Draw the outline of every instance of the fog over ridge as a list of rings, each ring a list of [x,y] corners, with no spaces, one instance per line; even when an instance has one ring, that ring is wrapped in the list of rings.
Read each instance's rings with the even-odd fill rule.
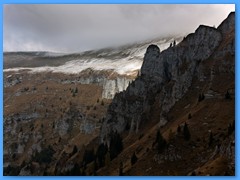
[[[235,10],[235,6],[224,4],[220,5],[216,4],[174,5],[150,4],[135,5],[101,4],[96,5],[84,4],[41,4],[33,4],[29,5],[25,4],[20,4],[16,5],[12,4],[10,5],[4,5],[4,22],[3,26],[4,36],[4,51],[35,51],[72,52],[79,52],[87,50],[96,49],[112,46],[116,46],[134,42],[142,41],[156,37],[166,37],[170,35],[185,35],[192,32],[201,24],[217,27],[227,16],[230,12]]]

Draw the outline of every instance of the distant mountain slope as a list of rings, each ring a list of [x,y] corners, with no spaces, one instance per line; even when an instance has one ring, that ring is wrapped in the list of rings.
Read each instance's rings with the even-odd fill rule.
[[[157,44],[163,49],[167,48],[170,44],[175,39],[177,42],[181,40],[181,37],[171,38],[157,39],[152,41],[118,47],[119,48],[108,48],[96,50],[88,51],[80,53],[66,54],[61,54],[46,52],[8,52],[4,53],[4,71],[16,71],[26,69],[30,70],[33,72],[42,72],[47,71],[67,73],[78,73],[86,69],[90,68],[94,70],[113,70],[120,74],[130,73],[133,71],[140,69],[145,50],[148,45],[153,42]]]

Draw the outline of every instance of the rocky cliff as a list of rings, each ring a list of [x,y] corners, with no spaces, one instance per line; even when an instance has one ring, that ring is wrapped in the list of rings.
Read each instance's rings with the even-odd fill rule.
[[[234,37],[232,38],[228,36],[229,32],[234,35],[234,13],[230,13],[227,19],[223,21],[221,25],[217,28],[200,25],[195,32],[184,38],[182,42],[161,52],[160,51],[159,47],[153,44],[148,47],[145,54],[143,64],[141,68],[141,74],[129,85],[125,91],[116,94],[109,108],[104,122],[101,129],[100,138],[102,142],[108,139],[108,134],[113,130],[120,132],[122,132],[129,129],[130,132],[138,131],[142,124],[150,119],[151,107],[154,103],[158,102],[160,111],[159,114],[159,126],[162,126],[166,124],[168,120],[167,114],[177,101],[181,99],[190,87],[194,78],[198,79],[200,81],[205,81],[206,77],[202,71],[202,63],[206,60],[212,57],[223,57],[229,54],[234,54]],[[222,64],[228,64],[228,69],[234,69],[234,63],[223,62]]]
[[[125,90],[130,82],[136,77],[136,73],[131,76],[120,75],[110,71],[101,71],[85,70],[80,74],[78,79],[74,80],[75,83],[88,84],[95,84],[101,86],[103,90],[102,93],[102,98],[109,99],[113,99],[113,98],[115,94]],[[89,72],[86,75],[86,71],[91,71]]]

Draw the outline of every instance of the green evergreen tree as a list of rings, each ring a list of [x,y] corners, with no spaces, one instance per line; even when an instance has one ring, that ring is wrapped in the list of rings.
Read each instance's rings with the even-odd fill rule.
[[[74,91],[72,94],[72,97],[75,97],[76,96]]]
[[[209,145],[208,143],[209,147],[212,145],[214,138],[213,140],[213,135],[212,130],[209,135]]]
[[[228,89],[225,95],[225,99],[231,99],[231,97],[229,92]]]
[[[185,121],[183,133],[184,133],[184,139],[188,141],[189,139],[190,141],[191,135],[187,124]]]
[[[72,150],[71,156],[77,153],[78,151],[78,149],[76,145],[74,145],[73,152]]]
[[[135,153],[136,152],[134,152],[131,158],[131,165],[134,165],[137,161],[138,159]]]
[[[235,120],[233,120],[232,124],[232,128],[234,132],[235,130]]]
[[[71,170],[69,174],[69,175],[73,176],[77,176],[82,175],[80,169],[80,167],[78,163],[75,163],[73,168]]]
[[[115,132],[111,132],[110,146],[109,150],[110,152],[110,156],[111,160],[115,158],[123,149],[123,144],[122,139],[120,135],[116,130]]]
[[[104,101],[102,99],[101,104],[103,107],[104,105]]]
[[[177,132],[180,133],[181,133],[181,128],[178,124]]]
[[[157,147],[158,153],[164,152],[163,151],[167,144],[166,140],[164,139],[160,132],[160,130],[158,130],[156,136],[155,144],[156,143],[157,143]]]
[[[120,162],[119,169],[119,176],[123,176],[123,164],[124,163]]]
[[[192,117],[191,113],[189,113],[188,118],[189,119],[193,118]]]
[[[76,86],[75,91],[75,93],[78,93],[78,88]]]
[[[110,154],[110,152],[108,151],[105,156],[105,166],[109,166],[111,161]]]
[[[229,123],[228,128],[228,135],[231,135],[233,131],[235,128],[233,128],[231,123]]]
[[[98,162],[99,166],[99,167],[103,167],[105,164],[105,156],[108,151],[108,148],[106,144],[105,146],[102,142],[98,147],[97,151],[96,152],[96,158]]]
[[[85,150],[83,157],[83,165],[86,165],[93,161],[94,161],[95,158],[94,151],[93,149],[89,150]]]

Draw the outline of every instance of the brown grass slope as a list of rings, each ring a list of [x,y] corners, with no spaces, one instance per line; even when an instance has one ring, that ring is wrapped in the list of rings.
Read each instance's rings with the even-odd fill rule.
[[[231,71],[234,67],[235,56],[228,54],[225,57],[217,58],[214,55],[201,63],[203,74],[206,76],[205,81],[201,81],[196,78],[193,79],[192,85],[184,97],[176,103],[169,113],[168,118],[169,121],[166,126],[160,129],[161,132],[169,144],[162,153],[158,154],[154,144],[156,137],[156,133],[158,129],[159,113],[159,103],[156,101],[151,110],[152,115],[149,121],[140,128],[138,134],[124,134],[124,150],[108,166],[103,168],[98,171],[98,175],[119,175],[119,170],[120,164],[122,161],[124,175],[235,175],[235,149],[234,132],[229,134],[228,129],[229,124],[233,125],[235,120],[235,74]],[[177,132],[178,126],[183,126],[187,122],[192,139],[188,141],[185,140],[182,132]],[[222,51],[226,44],[233,42],[235,35],[233,29],[222,42],[216,51]],[[137,164],[131,165],[130,160],[134,151],[138,158]],[[198,97],[201,93],[205,94],[205,99],[199,103]],[[225,95],[228,90],[232,99],[226,99]],[[212,132],[213,138],[212,143],[209,145],[210,132]],[[192,114],[189,120],[189,114]]]

